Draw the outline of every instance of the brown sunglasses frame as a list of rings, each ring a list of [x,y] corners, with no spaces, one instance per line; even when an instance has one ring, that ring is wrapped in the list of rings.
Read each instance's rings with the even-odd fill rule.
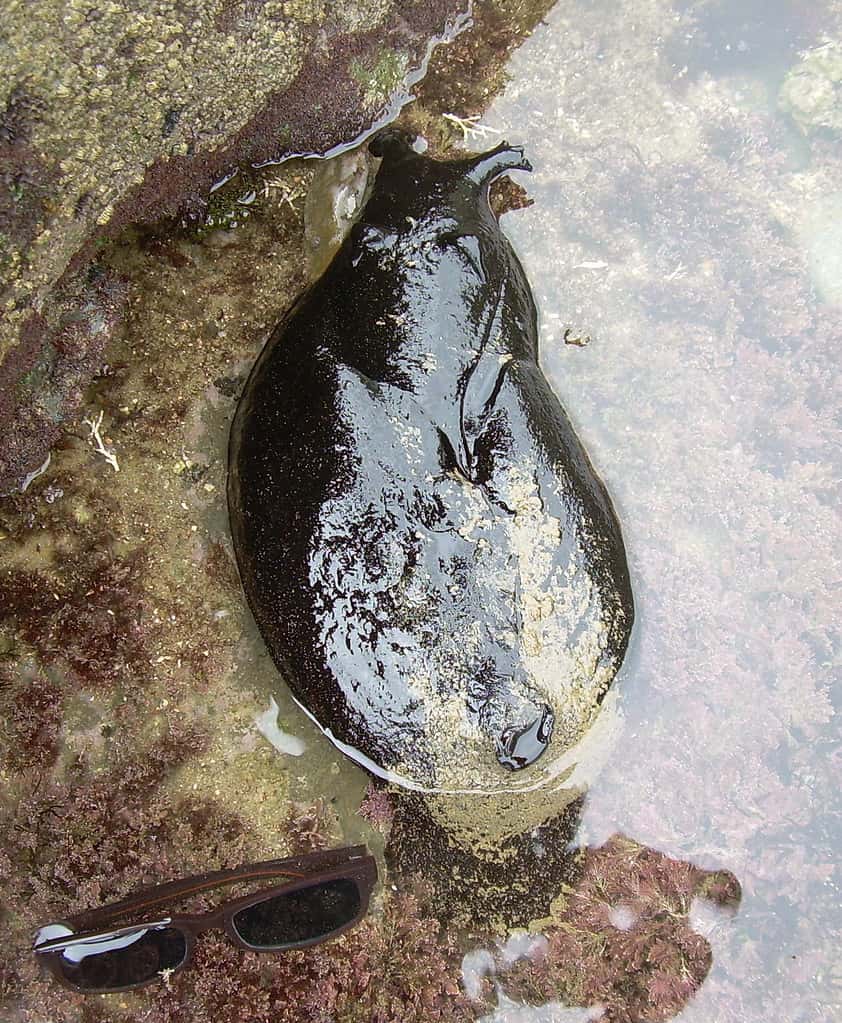
[[[376,862],[363,845],[313,853],[302,856],[243,865],[237,868],[196,875],[143,889],[122,900],[51,923],[67,926],[75,933],[36,945],[32,950],[58,983],[76,993],[91,994],[126,991],[144,987],[161,979],[160,973],[137,983],[115,987],[83,988],[74,984],[64,976],[60,961],[62,949],[78,940],[114,929],[102,926],[141,911],[226,885],[286,875],[292,879],[223,903],[205,913],[170,915],[165,927],[179,930],[185,936],[185,954],[179,965],[167,971],[168,978],[191,964],[197,936],[211,929],[222,929],[233,944],[247,951],[275,953],[310,947],[333,939],[356,925],[366,914],[377,875]],[[234,928],[233,917],[237,912],[277,895],[294,892],[322,882],[347,878],[356,881],[360,893],[360,908],[352,919],[325,935],[273,948],[253,946],[243,940]],[[128,927],[162,922],[129,919]]]

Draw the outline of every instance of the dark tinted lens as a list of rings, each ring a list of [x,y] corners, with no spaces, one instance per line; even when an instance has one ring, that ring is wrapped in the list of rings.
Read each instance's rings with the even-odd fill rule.
[[[253,947],[268,949],[293,945],[324,937],[351,921],[360,912],[361,896],[357,883],[349,879],[341,878],[317,883],[305,888],[271,897],[237,912],[233,918],[234,927],[242,940]]]
[[[139,984],[153,979],[164,970],[175,969],[184,961],[187,946],[184,934],[174,927],[139,928],[130,933],[72,945],[59,952],[50,953],[60,965],[63,976],[72,984],[82,990],[102,990]]]

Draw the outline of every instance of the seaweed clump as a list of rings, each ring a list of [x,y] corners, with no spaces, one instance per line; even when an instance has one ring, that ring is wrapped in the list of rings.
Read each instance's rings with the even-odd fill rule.
[[[151,634],[148,615],[144,615],[145,602],[140,584],[146,569],[146,556],[139,548],[123,558],[102,549],[85,549],[68,557],[57,576],[37,571],[10,569],[3,574],[4,606],[0,613],[0,626],[35,649],[44,665],[69,666],[77,680],[89,686],[100,687],[116,684],[125,679],[129,666],[148,663]]]
[[[728,909],[738,906],[741,886],[728,871],[708,871],[669,857],[618,834],[601,847],[585,850],[582,874],[574,889],[567,889],[553,926],[546,931],[547,943],[540,955],[520,960],[504,975],[507,994],[538,1003],[558,998],[568,1004],[588,1006],[602,1004],[604,1023],[653,1023],[673,1018],[701,986],[712,965],[712,951],[706,939],[690,927],[688,918],[693,898],[703,898]]]
[[[60,773],[33,768],[15,780],[17,799],[0,807],[0,826],[5,837],[4,853],[14,867],[6,881],[7,898],[21,909],[21,919],[31,923],[56,911],[72,912],[121,894],[154,878],[179,868],[184,849],[203,849],[203,862],[236,836],[234,821],[210,820],[200,799],[180,804],[169,799],[162,783],[175,768],[202,748],[202,735],[188,728],[174,726],[140,753],[115,744],[107,771],[92,771],[80,756]]]
[[[42,676],[18,685],[0,674],[0,747],[3,767],[11,771],[20,771],[31,767],[42,768],[50,766],[58,758],[62,700],[60,690]]]

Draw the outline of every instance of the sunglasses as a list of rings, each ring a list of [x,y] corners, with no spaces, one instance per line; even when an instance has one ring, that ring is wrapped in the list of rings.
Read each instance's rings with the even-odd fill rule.
[[[123,900],[40,927],[32,949],[60,984],[82,993],[124,991],[145,985],[183,969],[190,961],[197,936],[208,929],[223,928],[230,942],[248,951],[275,952],[308,947],[329,940],[356,925],[365,915],[377,874],[376,862],[362,845],[270,861],[194,876],[144,889]],[[168,916],[149,921],[147,910],[225,885],[286,876],[286,881],[223,903],[206,913]],[[116,928],[103,926],[140,914],[142,919]]]

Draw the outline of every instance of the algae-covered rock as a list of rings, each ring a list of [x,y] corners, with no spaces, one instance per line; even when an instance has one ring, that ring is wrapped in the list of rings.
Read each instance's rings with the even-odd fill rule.
[[[0,33],[0,318],[0,493],[15,487],[44,456],[63,418],[72,410],[80,378],[67,388],[58,376],[31,375],[66,326],[56,302],[56,286],[89,263],[101,242],[131,222],[148,222],[186,210],[201,211],[213,183],[236,167],[277,159],[292,152],[323,152],[368,128],[404,88],[409,73],[421,64],[429,41],[461,7],[459,0],[342,2],[265,0],[162,0],[152,6],[139,0],[8,0]],[[95,361],[105,336],[90,325],[117,318],[113,302],[104,308],[85,297],[77,317],[97,339],[94,350],[81,339],[72,352],[76,363]],[[36,399],[52,408],[49,416],[33,411]]]
[[[806,134],[824,129],[836,132],[842,131],[842,42],[833,41],[807,51],[797,65],[789,72],[780,90],[779,101],[781,108],[791,116]]]

